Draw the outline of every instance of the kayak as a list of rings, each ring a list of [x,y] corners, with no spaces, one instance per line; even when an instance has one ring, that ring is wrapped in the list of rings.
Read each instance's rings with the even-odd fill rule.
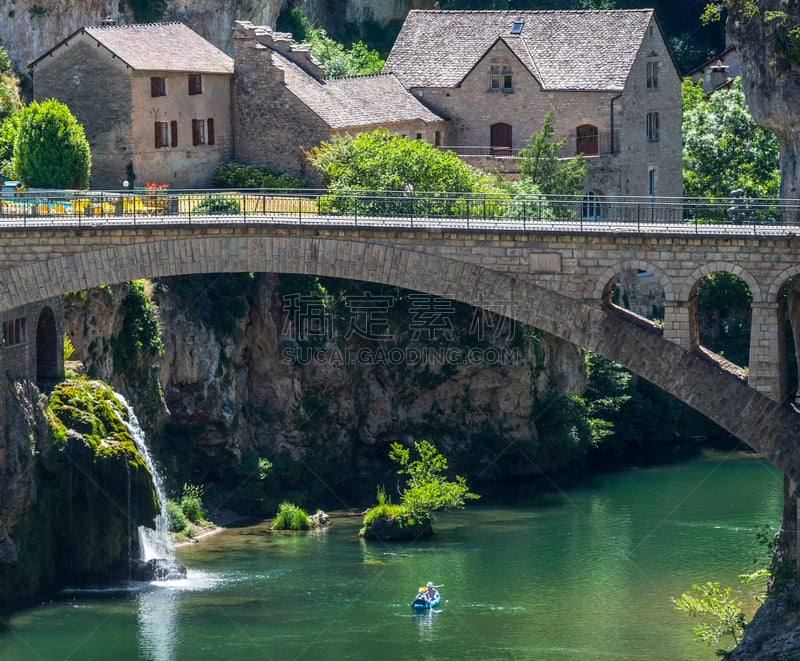
[[[414,600],[411,605],[414,610],[428,610],[437,607],[441,601],[441,595],[437,594],[433,600],[429,600],[424,594],[419,594]]]

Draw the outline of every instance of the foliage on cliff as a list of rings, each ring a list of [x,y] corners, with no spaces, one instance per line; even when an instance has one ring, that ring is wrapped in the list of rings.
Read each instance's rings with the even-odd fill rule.
[[[129,380],[142,379],[150,370],[150,363],[163,353],[163,346],[156,308],[145,292],[145,280],[138,280],[129,282],[129,290],[121,305],[122,323],[119,332],[111,339],[114,361],[115,371]]]

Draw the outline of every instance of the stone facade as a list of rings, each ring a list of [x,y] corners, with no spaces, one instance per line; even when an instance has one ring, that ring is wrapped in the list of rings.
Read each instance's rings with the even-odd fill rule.
[[[595,12],[475,12],[411,11],[386,64],[421,101],[451,122],[446,144],[471,160],[470,154],[490,153],[503,157],[521,150],[532,133],[538,131],[548,110],[554,109],[556,134],[568,139],[563,157],[587,154],[587,191],[597,196],[640,196],[679,197],[682,192],[681,155],[681,106],[680,77],[652,10]],[[530,50],[551,27],[547,35],[548,48]],[[479,57],[463,45],[465,40],[473,46]],[[595,57],[588,50],[601,41]],[[521,25],[519,34],[512,33],[513,24]],[[579,65],[569,63],[573,54]]]
[[[148,181],[176,188],[208,187],[212,183],[215,166],[232,157],[230,97],[233,72],[233,61],[180,23],[143,26],[86,28],[74,34],[33,63],[35,99],[56,98],[66,104],[84,128],[92,153],[93,164],[90,184],[92,188],[120,190],[125,182],[135,176],[134,184],[141,186]],[[164,45],[175,41],[190,62],[167,60],[159,61]],[[128,37],[144,51],[153,50],[149,57],[134,60],[125,49],[132,47],[123,41]],[[190,76],[199,81],[199,86],[190,87]]]
[[[22,375],[41,381],[55,380],[63,375],[63,304],[61,295],[0,313],[0,370],[5,374]]]

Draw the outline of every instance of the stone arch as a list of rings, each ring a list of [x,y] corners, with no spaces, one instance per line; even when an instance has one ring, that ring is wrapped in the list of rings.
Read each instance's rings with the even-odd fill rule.
[[[665,302],[674,302],[675,290],[671,279],[662,269],[642,260],[627,260],[609,268],[603,273],[595,284],[593,299],[603,301],[604,305],[611,305],[611,299],[614,282],[620,273],[627,270],[647,271],[655,276],[659,285],[664,290]]]
[[[770,285],[767,293],[765,302],[772,303],[777,302],[783,290],[784,286],[789,279],[799,274],[800,274],[800,264],[798,265],[794,265],[786,269],[779,274],[777,276]]]
[[[61,377],[59,366],[58,326],[52,309],[48,306],[42,309],[37,322],[36,335],[36,379],[39,384],[55,381]]]
[[[749,271],[738,264],[726,262],[711,262],[702,265],[694,270],[682,285],[680,292],[681,296],[679,300],[688,301],[692,299],[696,293],[697,287],[702,279],[713,272],[722,271],[730,272],[742,278],[748,286],[752,295],[752,302],[755,304],[763,302],[762,290],[757,281]]]
[[[384,243],[312,236],[203,235],[128,245],[113,249],[103,248],[83,251],[79,256],[65,256],[9,269],[0,285],[0,300],[10,309],[71,291],[140,278],[204,273],[245,271],[314,274],[382,283],[444,297],[480,307],[493,302],[501,292],[505,300],[513,300],[508,316],[617,362],[691,406],[764,455],[796,482],[800,484],[800,444],[791,442],[800,430],[800,415],[789,404],[777,402],[749,386],[744,379],[717,362],[667,340],[651,325],[632,323],[625,315],[571,298],[537,284],[482,266]],[[647,264],[633,260],[630,265]],[[7,283],[22,283],[14,288]]]

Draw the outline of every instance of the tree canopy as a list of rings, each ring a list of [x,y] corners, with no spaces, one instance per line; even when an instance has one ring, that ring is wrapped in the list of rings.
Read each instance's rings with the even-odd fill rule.
[[[778,197],[780,188],[779,145],[774,133],[757,125],[751,117],[742,88],[741,81],[737,80],[729,89],[719,90],[706,98],[699,86],[686,79],[683,84],[683,157],[684,195],[692,197],[728,198],[732,189],[742,189],[747,197]]]
[[[569,160],[559,159],[559,152],[566,142],[566,138],[556,139],[554,124],[554,110],[551,109],[545,116],[540,130],[532,134],[519,154],[520,160],[519,172],[543,194],[566,195],[577,195],[583,191],[586,175],[586,163],[580,154]]]
[[[40,102],[34,101],[20,111],[19,123],[13,151],[13,173],[30,186],[46,188],[88,189],[91,166],[91,154],[83,129],[66,105],[54,99],[50,99]]]

